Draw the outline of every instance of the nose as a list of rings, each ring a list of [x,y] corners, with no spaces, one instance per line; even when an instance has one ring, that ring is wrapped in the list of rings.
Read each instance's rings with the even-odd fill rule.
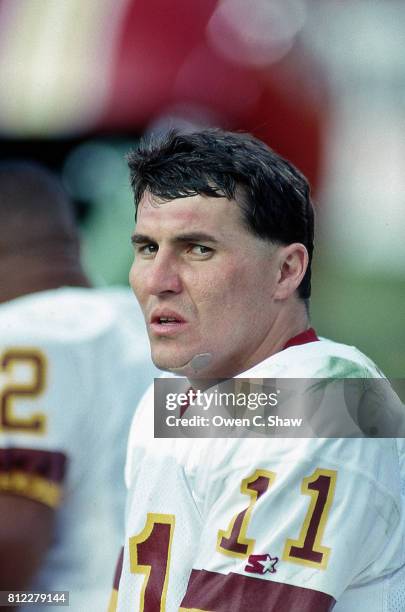
[[[182,290],[182,282],[178,264],[174,258],[169,256],[163,252],[159,252],[152,262],[146,274],[145,282],[148,293],[152,295],[159,296],[163,294],[170,293],[179,294]]]

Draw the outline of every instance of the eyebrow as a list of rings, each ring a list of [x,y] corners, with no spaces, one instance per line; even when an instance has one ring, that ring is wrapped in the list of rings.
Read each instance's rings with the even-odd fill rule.
[[[213,244],[217,244],[218,240],[211,235],[203,232],[189,232],[191,233],[180,234],[175,237],[171,242],[209,242]],[[156,244],[156,240],[146,235],[134,233],[131,238],[132,244],[141,244],[152,243]]]
[[[133,244],[137,244],[154,243],[155,241],[151,238],[146,235],[135,233],[131,236],[131,243]]]

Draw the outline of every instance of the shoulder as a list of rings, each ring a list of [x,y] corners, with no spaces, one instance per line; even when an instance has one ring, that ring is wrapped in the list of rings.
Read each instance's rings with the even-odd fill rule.
[[[70,342],[79,338],[90,337],[97,334],[111,324],[113,313],[107,302],[99,297],[95,291],[91,289],[62,288],[56,290],[37,293],[22,297],[0,306],[0,327],[2,334],[11,335],[15,337],[20,334],[29,337],[38,336],[44,338],[58,339],[64,342]]]
[[[61,339],[66,340],[83,335],[89,337],[96,335],[112,326],[119,321],[131,321],[142,330],[143,320],[135,299],[129,290],[123,289],[106,289],[65,287],[49,291],[35,293],[10,301],[0,306],[0,325],[3,332],[9,329],[15,332],[17,327],[12,325],[17,321],[26,328],[34,327],[45,335],[60,335]]]
[[[321,337],[318,341],[288,348],[272,356],[256,366],[242,376],[270,377],[275,376],[317,378],[369,378],[373,377],[380,378],[383,374],[372,360],[355,347],[332,341]]]
[[[0,331],[3,342],[20,340],[30,344],[38,342],[55,344],[60,343],[65,347],[90,342],[120,331],[122,334],[135,335],[146,340],[146,332],[142,316],[135,299],[127,289],[108,290],[88,288],[61,288],[54,290],[32,294],[11,301],[0,306]]]

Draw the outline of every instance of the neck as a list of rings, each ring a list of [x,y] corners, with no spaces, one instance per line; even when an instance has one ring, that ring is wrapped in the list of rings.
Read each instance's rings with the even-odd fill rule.
[[[290,303],[288,307],[280,311],[273,324],[269,334],[263,343],[260,358],[253,363],[248,367],[252,367],[267,358],[283,350],[289,340],[302,332],[306,330],[310,327],[310,322],[308,312],[304,303],[299,300],[295,300]]]
[[[6,302],[28,294],[59,288],[64,286],[87,287],[91,286],[90,282],[77,259],[73,257],[57,255],[38,259],[16,254],[13,257],[0,262],[0,277],[2,281],[0,285],[0,302]]]
[[[209,366],[190,376],[186,374],[192,386],[197,389],[204,385],[203,378],[231,378],[249,370],[266,359],[282,350],[290,339],[309,328],[310,324],[308,313],[304,303],[300,300],[294,298],[288,305],[284,305],[279,311],[275,317],[268,332],[260,344],[248,355],[243,355],[243,360],[238,361],[235,355],[230,364],[221,369],[216,365],[214,370],[210,370]]]

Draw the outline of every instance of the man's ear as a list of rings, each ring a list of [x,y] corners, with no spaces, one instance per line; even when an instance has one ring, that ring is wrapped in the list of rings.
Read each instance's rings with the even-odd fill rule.
[[[293,243],[279,249],[279,272],[276,290],[274,294],[274,298],[280,300],[284,300],[290,297],[296,291],[302,280],[308,267],[309,259],[308,253],[306,247],[300,243]]]

